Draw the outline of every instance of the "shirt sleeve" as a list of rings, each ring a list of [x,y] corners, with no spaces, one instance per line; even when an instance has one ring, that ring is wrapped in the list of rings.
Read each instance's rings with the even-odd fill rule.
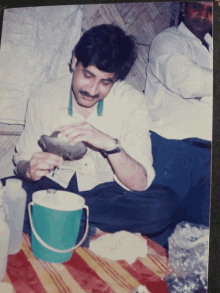
[[[155,172],[153,166],[152,167],[153,162],[151,142],[149,129],[151,124],[148,108],[146,103],[146,99],[144,98],[136,104],[133,104],[133,111],[127,113],[126,118],[124,121],[123,126],[121,133],[120,140],[122,147],[129,156],[142,165],[145,169],[147,173],[147,181],[148,183],[145,190],[150,186],[155,176]],[[128,190],[128,188],[123,185],[115,175],[114,176],[115,181],[125,189]],[[135,94],[139,95],[136,90],[133,93],[133,99],[135,102]]]
[[[171,91],[182,96],[184,98],[188,99],[197,97],[212,96],[212,89],[213,79],[212,70],[204,67],[199,66],[196,62],[190,59],[184,54],[183,47],[183,41],[173,33],[169,32],[163,33],[157,36],[152,43],[150,52],[149,57],[149,61],[148,70],[167,88]]]
[[[16,146],[16,152],[14,156],[14,163],[17,165],[19,161],[24,160],[30,160],[32,156],[35,152],[40,152],[42,151],[38,144],[38,141],[42,133],[43,133],[41,119],[40,115],[40,111],[37,111],[38,107],[37,106],[37,99],[33,97],[30,97],[28,103],[27,110],[25,120],[25,127],[18,142]]]
[[[14,163],[17,165],[18,162],[22,160],[30,160],[33,154],[37,152],[42,152],[42,150],[38,144],[38,140],[40,139],[41,135],[50,135],[54,131],[57,126],[56,121],[57,118],[62,105],[65,98],[69,96],[69,91],[72,75],[67,75],[51,83],[46,84],[39,88],[29,99],[26,113],[25,122],[25,127],[23,131],[16,147],[16,152],[14,156]],[[63,99],[59,98],[63,96]]]

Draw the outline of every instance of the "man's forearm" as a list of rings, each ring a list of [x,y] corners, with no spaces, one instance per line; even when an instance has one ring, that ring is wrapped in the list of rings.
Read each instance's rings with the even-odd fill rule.
[[[130,157],[125,151],[121,150],[121,151],[122,152],[109,155],[108,158],[110,164],[113,169],[114,172],[121,183],[131,190],[141,191],[145,190],[148,184],[147,174],[146,171],[143,166]]]
[[[21,160],[23,161],[19,161],[16,168],[16,173],[23,178],[23,179],[31,181],[29,180],[31,180],[29,176],[29,161]]]

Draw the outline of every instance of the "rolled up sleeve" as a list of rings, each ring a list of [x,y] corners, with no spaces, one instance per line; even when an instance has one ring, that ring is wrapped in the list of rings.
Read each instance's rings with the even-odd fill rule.
[[[145,191],[151,185],[153,180],[155,176],[155,172],[153,166],[152,167],[153,162],[151,142],[149,130],[150,124],[151,123],[147,105],[145,100],[143,100],[137,105],[136,105],[133,111],[129,113],[129,114],[124,122],[120,140],[122,147],[128,155],[140,164],[141,164],[146,171],[147,175],[147,185]],[[123,185],[115,174],[114,176],[115,181],[125,189],[128,190],[128,188]]]
[[[26,114],[25,123],[25,127],[17,144],[15,148],[16,152],[13,158],[15,165],[16,165],[22,160],[30,160],[32,156],[35,152],[40,152],[42,151],[38,144],[38,141],[42,133],[43,133],[41,123],[40,114],[36,109],[36,101],[34,97],[31,97],[28,102],[27,110]]]

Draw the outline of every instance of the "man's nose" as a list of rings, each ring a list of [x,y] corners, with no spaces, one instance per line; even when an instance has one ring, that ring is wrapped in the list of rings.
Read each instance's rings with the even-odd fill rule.
[[[200,17],[202,20],[206,20],[208,14],[206,10],[202,10],[200,13]]]
[[[88,88],[88,92],[92,97],[93,95],[93,97],[98,95],[98,84],[96,83],[91,84]]]

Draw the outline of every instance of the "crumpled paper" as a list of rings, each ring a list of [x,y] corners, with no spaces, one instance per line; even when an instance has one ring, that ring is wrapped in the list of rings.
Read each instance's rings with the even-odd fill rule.
[[[105,234],[94,240],[90,241],[89,249],[96,254],[102,257],[107,258],[114,261],[119,260],[123,260],[127,261],[129,265],[135,262],[138,257],[142,257],[142,258],[146,257],[148,251],[147,244],[147,240],[142,237],[140,233],[133,233],[125,231],[121,231],[111,234]]]

